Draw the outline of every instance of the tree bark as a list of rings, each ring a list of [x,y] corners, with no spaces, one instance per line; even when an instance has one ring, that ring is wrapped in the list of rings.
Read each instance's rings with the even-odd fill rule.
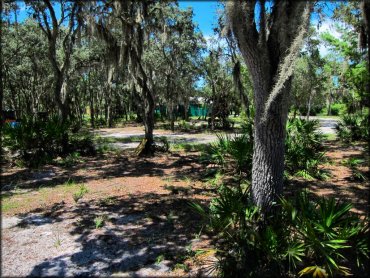
[[[174,104],[173,100],[170,100],[170,108],[169,106],[170,110],[169,112],[170,118],[170,127],[172,132],[176,131],[175,130],[174,124],[175,122]]]
[[[292,72],[292,68],[299,52],[305,34],[308,27],[309,17],[313,3],[301,1],[277,1],[272,8],[269,26],[266,21],[265,1],[261,2],[259,18],[260,29],[257,30],[255,19],[256,1],[245,2],[240,0],[227,2],[227,15],[230,26],[236,39],[242,55],[253,80],[255,110],[254,129],[254,138],[252,172],[252,197],[255,204],[261,208],[263,212],[268,212],[283,190],[284,152],[285,131],[289,107],[289,96]]]
[[[268,207],[282,194],[283,190],[284,159],[286,127],[288,109],[287,100],[281,97],[276,100],[271,108],[274,116],[269,118],[267,121],[263,121],[263,116],[261,113],[262,109],[256,109],[254,136],[253,156],[252,177],[252,196],[255,203],[262,208]],[[263,92],[256,91],[254,96],[263,95]],[[261,99],[255,98],[255,102],[261,104]],[[286,88],[287,92],[290,84],[287,84]]]
[[[149,154],[153,153],[154,137],[153,139],[154,121],[154,115],[155,105],[154,96],[150,90],[146,90],[144,93],[145,97],[144,98],[144,115],[143,119],[144,121],[145,135],[145,139],[146,141],[145,146],[141,154]]]
[[[310,90],[308,101],[307,106],[306,120],[308,121],[310,116],[311,108],[311,106],[313,95],[312,91]]]
[[[189,108],[189,98],[186,96],[184,100],[184,120],[187,121],[189,120],[189,112],[188,114],[189,110],[188,112]]]

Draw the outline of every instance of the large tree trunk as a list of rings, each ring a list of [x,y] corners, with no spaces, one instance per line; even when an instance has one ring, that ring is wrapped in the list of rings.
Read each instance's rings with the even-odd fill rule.
[[[227,14],[230,26],[236,38],[244,60],[248,67],[253,81],[255,107],[253,161],[252,174],[252,196],[255,204],[261,208],[263,212],[268,212],[273,204],[282,193],[283,185],[284,161],[284,151],[285,131],[289,105],[288,100],[293,67],[301,46],[308,26],[312,3],[301,1],[278,1],[273,4],[269,25],[266,19],[265,1],[261,1],[259,16],[260,29],[257,30],[255,18],[256,14],[256,1],[249,1],[235,0],[227,2]]]
[[[268,207],[275,199],[283,193],[284,158],[286,127],[288,108],[287,102],[280,97],[274,103],[272,109],[272,116],[267,120],[263,120],[263,110],[264,104],[261,98],[255,98],[256,108],[256,112],[254,134],[253,156],[252,177],[252,196],[255,203],[262,208]],[[266,95],[266,92],[256,92],[255,96],[262,95]]]

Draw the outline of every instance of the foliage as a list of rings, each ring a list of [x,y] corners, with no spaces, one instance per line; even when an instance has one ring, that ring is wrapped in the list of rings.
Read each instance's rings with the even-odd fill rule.
[[[367,220],[362,220],[350,212],[351,204],[341,203],[332,198],[328,199],[322,198],[315,201],[311,200],[306,192],[301,192],[294,200],[281,199],[279,206],[274,208],[274,213],[263,222],[261,213],[257,207],[252,204],[249,188],[243,191],[225,186],[218,197],[213,200],[208,210],[192,202],[193,209],[203,216],[208,228],[216,234],[219,240],[216,253],[218,260],[214,267],[219,269],[221,276],[236,277],[273,276],[279,275],[284,276],[298,272],[302,275],[317,272],[333,274],[349,274],[351,270],[365,269],[369,250],[369,224]],[[320,268],[315,270],[315,266]]]
[[[103,227],[105,221],[105,217],[103,216],[99,216],[95,218],[94,219],[95,229],[99,229],[99,228]]]
[[[30,117],[24,117],[19,124],[13,127],[7,123],[3,130],[3,146],[7,148],[14,153],[18,152],[20,157],[27,167],[36,167],[42,164],[49,162],[54,158],[58,156],[63,156],[71,154],[68,160],[71,162],[76,162],[78,154],[88,155],[95,154],[95,149],[93,144],[92,137],[89,133],[71,133],[69,129],[71,125],[67,122],[63,122],[58,116],[53,116],[48,119],[41,119]]]
[[[61,155],[64,151],[63,146],[65,146],[65,140],[67,137],[68,124],[60,121],[59,117],[55,116],[48,120],[40,120],[29,117],[24,117],[21,121],[21,123],[14,127],[6,125],[3,131],[4,141],[4,147],[8,147],[12,152],[19,152],[20,156],[27,166],[37,166],[48,161],[54,157]]]
[[[344,161],[343,164],[351,169],[353,179],[361,182],[366,181],[366,177],[365,176],[357,167],[365,161],[359,159],[353,158],[349,158],[349,159]]]
[[[212,144],[210,148],[206,151],[211,162],[215,163],[220,166],[223,170],[227,170],[234,169],[238,173],[242,172],[250,174],[251,170],[252,162],[252,156],[253,146],[252,141],[248,133],[243,133],[241,134],[227,135],[217,134],[218,140]]]
[[[339,122],[336,127],[337,134],[340,140],[346,143],[349,143],[353,141],[366,140],[367,136],[368,138],[369,128],[367,122],[367,115],[363,115],[356,113],[358,114],[351,114],[342,116]]]
[[[292,175],[299,175],[309,179],[312,178],[326,178],[325,173],[319,169],[319,165],[324,161],[324,155],[322,143],[323,139],[323,135],[317,131],[319,125],[319,121],[308,121],[297,118],[288,121],[287,128],[287,135],[285,144],[286,152],[286,170]]]
[[[73,198],[76,203],[87,193],[88,193],[88,191],[87,187],[83,184],[79,186],[79,190],[77,191],[73,194]]]
[[[334,103],[331,107],[331,115],[336,116],[343,115],[345,111],[345,105],[341,103]]]
[[[328,175],[318,167],[324,162],[324,155],[322,142],[323,140],[323,135],[317,131],[319,125],[318,121],[308,121],[296,118],[288,121],[287,130],[287,136],[285,145],[286,151],[286,168],[289,174],[301,176],[307,179],[318,178],[325,179]],[[244,123],[242,127],[244,133],[235,135],[223,134],[218,134],[216,142],[212,144],[210,148],[205,150],[203,159],[207,158],[211,163],[215,163],[224,171],[234,170],[238,173],[242,172],[250,176],[252,162],[253,146],[251,138],[252,128],[252,124]]]

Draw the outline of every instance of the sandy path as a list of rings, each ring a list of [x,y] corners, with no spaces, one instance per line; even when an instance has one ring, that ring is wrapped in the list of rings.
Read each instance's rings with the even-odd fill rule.
[[[165,137],[170,144],[181,143],[208,144],[217,140],[217,136],[215,132],[214,134],[208,133],[198,133],[194,134],[190,133],[173,133],[167,130],[163,130],[159,129],[154,131],[154,138]],[[144,131],[142,127],[126,127],[124,128],[107,128],[96,130],[95,134],[108,138],[119,138],[144,137]],[[328,135],[331,134],[335,134],[335,127],[338,121],[334,118],[330,118],[310,117],[312,120],[316,119],[320,121],[320,126],[319,130],[324,134]],[[136,148],[139,143],[137,142],[131,142],[127,143],[115,142],[116,143],[111,143],[111,145],[120,149],[129,149]]]

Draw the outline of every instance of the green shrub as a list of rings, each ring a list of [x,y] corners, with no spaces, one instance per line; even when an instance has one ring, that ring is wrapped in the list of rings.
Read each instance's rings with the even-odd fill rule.
[[[339,122],[336,127],[337,134],[339,139],[344,142],[349,143],[353,141],[364,140],[368,137],[369,129],[367,122],[367,116],[358,114],[350,114],[348,115],[344,115]]]
[[[73,194],[73,198],[76,203],[87,193],[88,193],[88,191],[87,187],[83,184],[79,186],[79,190]]]
[[[68,123],[62,123],[59,117],[55,116],[47,120],[42,120],[34,119],[31,117],[25,117],[22,119],[20,124],[15,127],[11,127],[10,125],[6,125],[3,131],[3,141],[4,145],[14,152],[18,152],[21,158],[27,166],[34,167],[42,164],[63,153],[66,149],[68,141]]]
[[[262,220],[262,216],[258,208],[252,204],[249,189],[242,192],[238,189],[225,187],[218,197],[213,200],[208,210],[193,202],[191,205],[205,220],[209,230],[215,233],[218,240],[216,256],[219,260],[212,266],[220,271],[221,276],[240,277],[291,276],[298,273],[307,274],[316,271],[333,275],[340,274],[347,274],[351,271],[363,271],[367,266],[369,247],[369,224],[350,212],[351,205],[337,202],[333,198],[329,199],[322,198],[313,202],[305,191],[292,201],[282,198],[272,217]]]
[[[70,153],[77,152],[81,154],[82,155],[95,155],[97,152],[94,143],[93,136],[90,132],[86,131],[81,131],[78,133],[73,133],[69,135],[69,143],[68,152]]]
[[[323,135],[317,131],[319,125],[319,121],[308,121],[300,119],[288,120],[287,129],[287,136],[285,145],[286,151],[286,169],[289,174],[301,176],[308,179],[319,178],[326,179],[327,173],[318,167],[324,162],[323,141]],[[251,173],[253,149],[252,124],[243,124],[243,134],[227,135],[217,134],[217,141],[211,145],[209,149],[206,149],[202,159],[216,164],[224,171],[233,170],[244,173],[249,177]]]
[[[192,127],[191,123],[184,120],[180,120],[178,123],[178,128],[183,131],[189,131]]]
[[[352,179],[356,180],[361,182],[366,181],[366,176],[358,168],[358,166],[364,162],[363,160],[354,158],[350,158],[342,162],[343,164],[351,169],[352,175]]]
[[[311,107],[309,116],[315,116],[321,112],[323,108],[320,106],[313,106],[315,107]],[[307,107],[305,106],[303,107],[299,107],[300,114],[306,116],[308,111]]]
[[[59,162],[60,165],[68,167],[71,167],[75,165],[81,161],[80,154],[79,152],[73,152]]]
[[[341,115],[345,112],[346,108],[346,105],[341,103],[336,103],[331,105],[331,115],[333,116],[337,116]]]
[[[64,156],[70,153],[77,152],[81,154],[91,154],[95,151],[92,138],[88,133],[77,133],[75,134],[70,132],[70,124],[67,122],[63,123],[59,116],[53,116],[50,118],[45,120],[35,119],[31,117],[24,117],[19,125],[12,127],[9,125],[5,125],[3,132],[3,146],[7,148],[14,153],[18,153],[20,158],[27,167],[37,167],[50,161],[57,156]]]
[[[324,162],[324,155],[322,141],[323,143],[323,135],[317,131],[319,124],[318,120],[312,121],[308,121],[297,118],[288,121],[287,128],[287,134],[285,144],[286,151],[285,155],[286,159],[285,158],[286,169],[290,175],[295,175],[302,176],[309,179],[316,178],[326,178],[326,173],[319,169],[319,165]]]
[[[98,229],[104,226],[105,220],[106,217],[102,216],[97,216],[99,217],[94,218],[95,229]]]
[[[249,135],[245,133],[241,134],[229,135],[224,135],[218,134],[217,136],[218,140],[212,144],[210,148],[206,150],[210,161],[220,166],[224,170],[232,169],[238,172],[242,172],[250,174],[251,170],[252,160],[253,147],[253,143]]]

